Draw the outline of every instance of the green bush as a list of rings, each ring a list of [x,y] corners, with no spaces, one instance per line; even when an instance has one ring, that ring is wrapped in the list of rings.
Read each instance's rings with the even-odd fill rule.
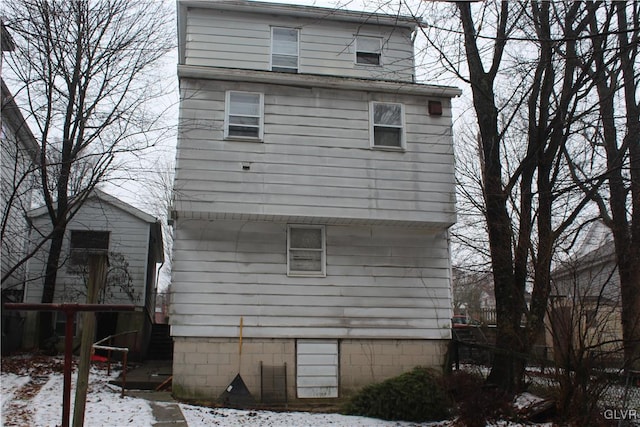
[[[345,406],[344,410],[345,414],[379,418],[387,420],[399,420],[417,422],[444,420],[449,416],[452,405],[441,383],[439,375],[427,368],[417,367],[411,371],[377,384],[373,384],[364,388],[350,399]]]

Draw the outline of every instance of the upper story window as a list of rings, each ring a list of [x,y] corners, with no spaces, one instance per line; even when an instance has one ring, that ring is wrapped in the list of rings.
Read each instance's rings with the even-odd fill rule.
[[[294,28],[272,27],[271,67],[272,71],[276,71],[298,73],[299,47],[299,30]]]
[[[366,65],[381,65],[382,40],[380,37],[362,36],[358,35],[356,38],[356,63]]]
[[[70,240],[70,251],[69,266],[85,266],[88,262],[89,253],[106,253],[109,248],[109,243],[110,231],[72,230]]]
[[[228,91],[226,94],[225,123],[224,134],[225,138],[232,138],[256,140],[262,140],[263,136],[263,93]]]
[[[288,227],[287,246],[288,263],[287,268],[288,275],[301,276],[325,276],[326,256],[325,230],[323,226],[313,226],[291,225]]]
[[[371,141],[373,147],[380,148],[402,149],[405,147],[404,124],[404,113],[403,105],[398,103],[393,103],[371,102],[370,108],[371,116]]]

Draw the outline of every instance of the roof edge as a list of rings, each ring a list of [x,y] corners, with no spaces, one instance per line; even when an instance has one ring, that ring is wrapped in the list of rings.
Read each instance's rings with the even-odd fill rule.
[[[269,71],[223,68],[188,65],[180,64],[178,68],[178,77],[183,78],[191,78],[230,81],[236,81],[286,85],[289,86],[293,85],[307,87],[320,87],[340,89],[384,92],[400,94],[419,95],[450,98],[459,96],[463,93],[459,88],[451,86],[441,86],[410,82],[353,78],[328,75],[279,73]]]
[[[357,22],[363,24],[393,26],[413,29],[421,23],[421,19],[410,16],[385,14],[372,12],[366,12],[332,8],[280,3],[273,3],[257,1],[237,0],[208,1],[202,0],[178,0],[178,6],[233,11],[264,13],[316,19],[325,19],[335,21]]]
[[[154,224],[160,221],[157,218],[123,201],[118,198],[98,189],[93,189],[87,199],[96,198],[102,201],[120,209],[148,223]],[[41,206],[28,212],[28,216],[32,218],[40,216],[47,212],[46,206]]]

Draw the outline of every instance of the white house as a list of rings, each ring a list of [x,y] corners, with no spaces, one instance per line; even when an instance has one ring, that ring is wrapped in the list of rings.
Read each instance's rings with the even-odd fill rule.
[[[2,279],[1,288],[3,302],[18,302],[22,300],[22,293],[25,280],[25,268],[22,262],[25,258],[28,232],[28,222],[24,214],[30,209],[32,196],[34,169],[38,162],[39,146],[28,126],[9,89],[2,79],[0,108],[1,114],[1,124],[0,139],[1,143],[0,164],[1,181],[0,208],[0,217],[2,234],[0,258]],[[2,311],[2,353],[14,350],[20,345],[21,335],[21,319],[17,312]],[[14,47],[13,40],[4,25],[0,22],[2,34],[0,38],[2,53],[12,51]]]
[[[417,365],[442,366],[450,331],[451,310],[449,228],[455,221],[454,166],[451,127],[451,98],[460,94],[456,88],[414,83],[413,40],[416,22],[411,18],[322,8],[247,1],[178,1],[180,115],[173,213],[175,236],[173,251],[170,321],[174,343],[173,394],[180,398],[218,398],[239,371],[251,394],[259,400],[266,381],[260,367],[286,367],[287,399],[343,396],[367,384],[399,374]],[[241,363],[238,340],[242,336]]]
[[[2,272],[2,277],[8,276],[2,283],[2,291],[12,290],[16,294],[21,292],[24,281],[24,268],[17,269],[11,275],[9,271],[24,257],[28,230],[28,223],[25,217],[24,213],[30,209],[34,175],[33,170],[38,161],[39,146],[28,126],[13,97],[3,80],[1,84],[1,128],[0,137],[2,142],[1,163],[1,187],[0,208],[2,224],[2,254],[1,258]],[[6,28],[2,24],[2,52],[13,50],[13,42]],[[11,293],[3,292],[5,296]]]
[[[132,304],[136,306],[136,312],[97,313],[97,339],[127,331],[138,332],[120,337],[114,344],[129,347],[133,357],[144,357],[150,335],[155,312],[155,299],[158,269],[164,258],[161,225],[156,218],[100,190],[94,190],[66,227],[60,266],[58,270],[54,298],[55,303],[71,302],[86,303],[87,257],[89,252],[102,249],[108,253],[109,263],[106,287],[99,297],[99,303],[112,304]],[[29,260],[27,273],[28,279],[23,302],[38,304],[41,300],[48,245],[46,243],[37,254]],[[45,206],[30,212],[32,243],[38,243],[41,235],[47,236],[51,226]],[[35,312],[29,312],[25,329],[25,346],[34,345],[37,338],[37,325]],[[56,331],[60,337],[64,336],[65,315],[58,313]],[[80,338],[81,324],[76,326],[76,338]]]

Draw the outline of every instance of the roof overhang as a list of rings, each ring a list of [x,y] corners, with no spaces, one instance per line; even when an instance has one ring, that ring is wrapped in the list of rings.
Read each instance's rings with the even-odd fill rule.
[[[421,19],[417,17],[348,10],[344,9],[277,3],[272,3],[256,1],[233,0],[229,1],[178,0],[178,6],[226,11],[248,12],[253,13],[304,18],[351,22],[370,25],[381,25],[414,29],[417,25],[421,23]]]
[[[94,198],[94,199],[98,199],[102,202],[107,203],[120,209],[147,223],[154,224],[158,222],[158,219],[151,215],[146,213],[123,201],[105,192],[95,188],[87,198],[87,200]],[[38,217],[47,213],[47,206],[41,206],[28,212],[28,216],[32,218]]]
[[[322,87],[332,89],[371,91],[400,94],[430,96],[442,98],[450,98],[460,96],[462,92],[459,88],[448,86],[442,86],[417,83],[394,81],[384,81],[372,79],[362,79],[334,76],[311,74],[276,73],[271,71],[266,71],[239,69],[200,66],[184,65],[178,65],[178,78],[208,79],[213,80],[273,84],[303,87]]]

